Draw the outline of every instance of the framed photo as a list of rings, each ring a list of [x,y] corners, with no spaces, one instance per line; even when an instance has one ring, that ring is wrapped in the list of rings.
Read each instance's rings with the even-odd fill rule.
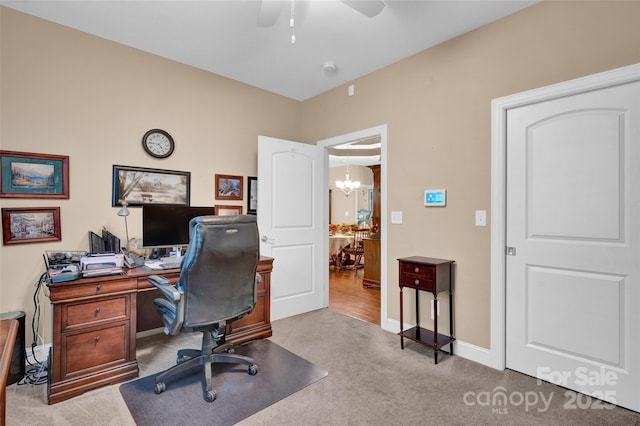
[[[1,179],[0,198],[34,198],[69,199],[69,157],[67,156],[8,151],[0,151],[0,161]]]
[[[248,176],[248,186],[247,209],[247,213],[257,215],[257,202],[258,204],[257,192],[258,182],[256,177]]]
[[[121,200],[126,200],[129,207],[147,204],[163,204],[190,205],[190,172],[113,165],[112,198],[112,207],[121,206]]]
[[[2,208],[2,218],[3,240],[3,245],[56,241],[61,241],[60,212],[60,207],[38,207],[36,208]]]
[[[230,205],[216,205],[215,208],[215,214],[220,216],[241,215],[242,213],[242,206]]]
[[[215,189],[216,193],[215,198],[217,200],[243,200],[243,177],[239,176],[215,174]]]

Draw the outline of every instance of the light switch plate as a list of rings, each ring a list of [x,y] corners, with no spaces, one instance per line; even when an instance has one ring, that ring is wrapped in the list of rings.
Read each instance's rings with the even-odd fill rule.
[[[486,226],[486,211],[482,210],[476,210],[475,213],[475,226],[482,227]]]
[[[391,214],[391,223],[394,224],[402,224],[403,219],[402,216],[402,211],[392,211]]]

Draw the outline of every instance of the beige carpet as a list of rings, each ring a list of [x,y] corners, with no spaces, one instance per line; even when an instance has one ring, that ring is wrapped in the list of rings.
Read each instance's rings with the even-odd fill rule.
[[[640,425],[640,414],[616,407],[599,408],[565,409],[565,389],[547,383],[537,384],[535,379],[509,370],[498,371],[456,356],[440,355],[438,365],[434,365],[432,351],[412,342],[405,342],[406,350],[401,350],[398,335],[381,330],[378,326],[347,317],[327,309],[324,309],[273,322],[274,335],[270,340],[329,372],[327,377],[237,423],[244,426],[331,425],[538,425]],[[7,389],[7,425],[134,425],[133,421],[116,385],[102,388],[52,406],[47,406],[45,400],[46,386],[12,385]],[[162,370],[175,361],[175,351],[186,343],[181,339],[155,336],[138,340],[138,356],[142,375],[150,375]],[[530,406],[510,404],[502,407],[484,406],[465,396],[496,392],[498,388],[510,395],[534,393],[550,401],[548,408],[541,404]],[[178,419],[165,419],[164,425],[179,424]],[[194,335],[191,340],[198,346],[199,336]]]

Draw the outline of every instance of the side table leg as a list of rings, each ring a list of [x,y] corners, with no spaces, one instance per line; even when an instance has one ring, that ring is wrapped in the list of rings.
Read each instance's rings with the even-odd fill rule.
[[[403,351],[404,347],[403,326],[403,289],[404,288],[400,287],[400,326],[401,348]]]

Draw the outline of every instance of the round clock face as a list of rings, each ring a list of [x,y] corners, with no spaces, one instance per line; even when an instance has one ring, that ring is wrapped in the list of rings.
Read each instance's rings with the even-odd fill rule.
[[[173,153],[174,147],[174,141],[170,134],[165,131],[158,129],[152,129],[145,133],[142,139],[142,145],[145,151],[150,155],[157,158],[167,158]]]

